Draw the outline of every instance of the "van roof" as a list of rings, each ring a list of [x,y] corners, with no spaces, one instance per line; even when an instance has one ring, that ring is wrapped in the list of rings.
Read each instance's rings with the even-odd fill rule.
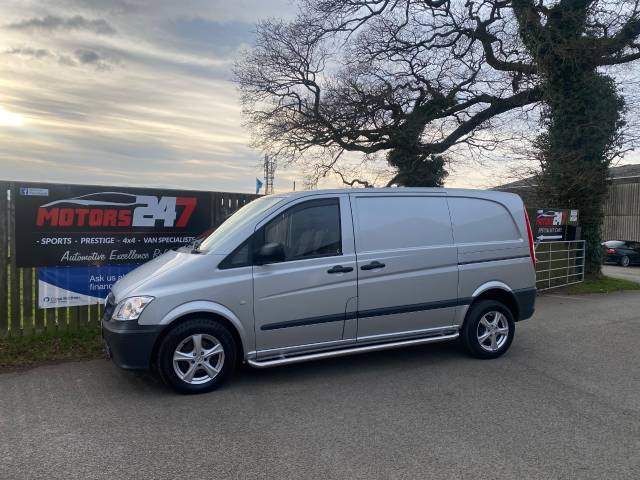
[[[376,194],[421,193],[433,194],[438,193],[450,196],[460,196],[480,198],[503,199],[516,197],[520,197],[513,193],[490,190],[469,189],[445,188],[408,187],[388,187],[384,188],[358,188],[336,189],[316,190],[282,193],[274,194],[278,197],[289,198],[296,198],[308,196],[330,194],[351,194],[374,193]]]

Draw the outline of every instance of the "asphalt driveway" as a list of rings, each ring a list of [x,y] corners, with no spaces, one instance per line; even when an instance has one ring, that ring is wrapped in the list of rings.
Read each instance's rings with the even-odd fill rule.
[[[614,266],[610,265],[605,265],[602,270],[605,275],[611,277],[626,280],[632,281],[640,283],[640,266],[635,265],[627,267]]]
[[[261,371],[245,369],[222,390],[206,395],[186,397],[173,394],[151,377],[124,373],[106,361],[67,363],[0,375],[0,479],[45,478],[157,478],[350,478],[589,479],[640,478],[640,293],[622,292],[617,294],[573,297],[547,295],[539,299],[536,317],[520,324],[510,353],[495,361],[481,361],[468,358],[452,345],[437,345],[363,355]]]

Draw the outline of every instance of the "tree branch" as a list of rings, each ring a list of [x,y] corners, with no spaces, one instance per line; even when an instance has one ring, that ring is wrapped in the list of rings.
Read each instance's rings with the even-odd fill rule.
[[[542,100],[542,93],[541,89],[535,88],[530,90],[524,91],[507,98],[497,100],[488,107],[476,114],[466,121],[452,132],[441,142],[425,145],[420,147],[420,152],[427,154],[436,154],[443,153],[454,145],[458,140],[474,131],[478,127],[490,119],[515,108],[524,106]]]

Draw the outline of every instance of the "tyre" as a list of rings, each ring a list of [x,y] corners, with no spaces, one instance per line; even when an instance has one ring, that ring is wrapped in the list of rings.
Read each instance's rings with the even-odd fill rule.
[[[482,300],[472,305],[468,313],[461,332],[462,343],[468,352],[475,357],[485,359],[497,358],[508,350],[514,337],[515,331],[515,325],[511,311],[502,303],[492,300]]]
[[[238,352],[233,336],[225,326],[215,320],[203,319],[193,319],[180,324],[169,331],[163,340],[158,350],[157,364],[159,373],[164,382],[180,393],[191,394],[208,392],[217,388],[232,374],[236,364]]]
[[[623,267],[628,267],[630,264],[630,259],[629,257],[625,255],[620,258],[620,265]]]

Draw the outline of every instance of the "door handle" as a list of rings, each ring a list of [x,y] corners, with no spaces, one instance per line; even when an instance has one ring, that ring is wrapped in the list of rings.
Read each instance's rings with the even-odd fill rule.
[[[372,261],[372,262],[366,265],[360,266],[361,270],[371,270],[383,268],[386,266],[385,264],[377,261]]]
[[[347,273],[353,271],[353,267],[344,267],[340,265],[337,265],[327,270],[327,273],[331,274],[338,273]]]

